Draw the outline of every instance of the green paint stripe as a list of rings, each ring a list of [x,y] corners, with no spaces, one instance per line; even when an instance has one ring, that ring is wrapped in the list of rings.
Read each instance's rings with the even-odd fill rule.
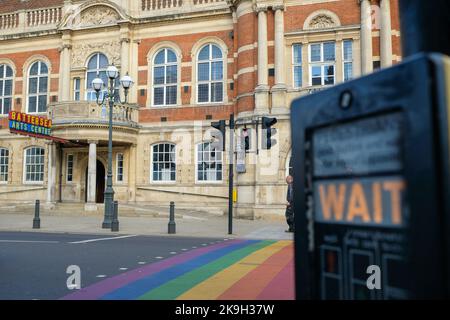
[[[168,282],[146,293],[138,298],[141,300],[169,300],[176,299],[177,297],[201,282],[205,280],[224,269],[236,263],[252,253],[276,242],[271,240],[265,240],[232,252],[218,259],[179,277]]]

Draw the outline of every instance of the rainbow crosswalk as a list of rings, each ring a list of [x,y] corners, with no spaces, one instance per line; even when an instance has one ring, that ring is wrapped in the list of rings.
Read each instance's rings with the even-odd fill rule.
[[[100,299],[113,300],[117,299],[126,300],[171,300],[175,299],[182,300],[287,300],[294,299],[294,281],[293,242],[289,240],[232,240],[189,251],[167,259],[135,269],[101,281],[63,297],[64,300],[83,300]]]

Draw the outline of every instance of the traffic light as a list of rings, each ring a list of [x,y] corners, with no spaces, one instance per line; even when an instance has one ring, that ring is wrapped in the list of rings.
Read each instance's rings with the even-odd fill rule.
[[[225,120],[218,120],[220,121],[210,123],[212,124],[210,125],[217,130],[219,130],[212,133],[211,134],[213,140],[210,146],[211,150],[225,151],[225,130],[226,124]]]
[[[250,140],[249,133],[247,128],[245,128],[242,130],[242,134],[244,138],[244,149],[246,153],[250,148]]]
[[[267,150],[271,149],[272,146],[276,144],[276,140],[275,139],[271,139],[272,135],[275,135],[277,131],[276,130],[275,128],[270,127],[277,123],[277,119],[276,118],[262,117],[262,121],[263,137],[264,137],[264,133],[265,135],[265,140],[264,138],[262,140],[262,149],[266,149]]]

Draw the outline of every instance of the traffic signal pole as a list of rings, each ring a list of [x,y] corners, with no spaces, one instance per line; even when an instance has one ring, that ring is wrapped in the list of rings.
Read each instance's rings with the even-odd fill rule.
[[[229,196],[228,211],[228,234],[232,234],[233,212],[233,184],[234,156],[234,130],[235,126],[234,119],[234,114],[230,114],[229,126],[230,132],[229,131],[230,136],[229,157],[229,193],[228,198]]]

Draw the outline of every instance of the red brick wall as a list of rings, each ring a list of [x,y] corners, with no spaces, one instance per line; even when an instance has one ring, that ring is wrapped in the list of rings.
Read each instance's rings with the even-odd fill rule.
[[[5,13],[12,12],[25,9],[33,9],[49,7],[60,6],[64,5],[64,0],[25,0],[27,1],[19,0],[0,0],[0,13]]]

